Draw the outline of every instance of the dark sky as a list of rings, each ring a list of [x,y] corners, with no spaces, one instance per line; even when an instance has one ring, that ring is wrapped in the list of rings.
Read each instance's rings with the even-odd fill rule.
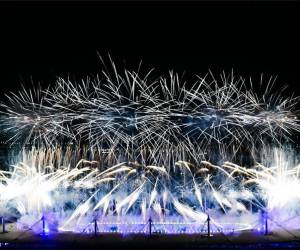
[[[39,82],[44,85],[51,84],[57,76],[70,76],[77,79],[88,74],[92,75],[99,71],[101,64],[96,51],[105,56],[108,52],[119,65],[125,65],[130,68],[136,68],[141,59],[146,70],[155,67],[160,73],[172,69],[181,72],[186,71],[188,75],[194,73],[205,74],[209,68],[217,74],[224,70],[228,72],[232,69],[238,74],[257,77],[263,72],[266,76],[278,75],[278,84],[290,84],[290,90],[300,94],[297,88],[300,81],[299,67],[300,45],[298,36],[300,20],[300,4],[295,2],[286,3],[254,2],[213,2],[209,3],[157,2],[113,2],[109,3],[99,2],[79,3],[37,2],[0,3],[0,14],[1,31],[0,40],[0,73],[1,93],[18,89],[21,83],[28,85]]]

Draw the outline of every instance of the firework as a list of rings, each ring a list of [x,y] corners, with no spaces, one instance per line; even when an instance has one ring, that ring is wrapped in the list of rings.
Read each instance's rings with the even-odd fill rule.
[[[24,162],[12,167],[12,171],[1,171],[1,193],[0,197],[2,214],[18,218],[18,226],[31,225],[40,218],[45,215],[51,223],[61,230],[82,231],[96,218],[103,231],[118,224],[118,230],[132,232],[140,232],[150,216],[160,229],[167,233],[178,233],[183,227],[191,233],[201,232],[206,222],[208,213],[214,220],[214,230],[236,230],[254,228],[260,223],[261,211],[268,211],[270,215],[276,216],[276,223],[284,226],[287,220],[297,215],[299,208],[298,203],[300,198],[297,191],[300,186],[299,165],[294,166],[288,150],[272,149],[273,159],[271,163],[268,159],[268,167],[258,163],[250,169],[228,162],[220,166],[204,161],[198,166],[183,161],[175,163],[181,174],[167,169],[163,166],[143,165],[136,162],[123,162],[100,171],[95,162],[81,161],[74,167],[67,166],[55,167],[53,163],[58,159],[60,153],[53,149],[43,150],[32,150],[30,154],[25,154]]]
[[[115,163],[121,160],[130,161],[138,160],[145,163],[162,164],[171,164],[182,159],[196,163],[207,158],[214,161],[213,156],[217,157],[233,155],[240,151],[251,155],[257,149],[259,144],[264,145],[267,140],[280,145],[290,138],[292,133],[300,130],[295,108],[298,98],[289,97],[284,99],[279,95],[271,94],[271,80],[260,97],[255,93],[250,84],[245,84],[245,79],[223,74],[218,81],[211,73],[203,78],[197,77],[195,83],[182,83],[178,75],[171,72],[167,77],[159,77],[155,80],[151,80],[150,73],[142,76],[135,72],[126,70],[121,75],[115,71],[113,75],[106,72],[92,80],[86,80],[79,84],[75,84],[70,81],[59,78],[56,82],[54,87],[44,90],[40,89],[32,91],[21,90],[18,94],[7,95],[9,101],[2,104],[3,110],[2,123],[4,130],[9,133],[9,142],[27,144],[51,146],[55,147],[60,144],[72,143],[86,145],[91,148],[99,148],[106,150],[111,158],[115,158]]]
[[[296,191],[300,188],[299,169],[294,151],[288,149],[288,142],[292,141],[292,134],[300,130],[296,107],[298,99],[293,97],[282,98],[280,94],[272,93],[272,78],[259,96],[245,79],[223,74],[217,79],[210,73],[203,77],[197,76],[193,83],[185,82],[175,73],[153,79],[152,71],[144,75],[133,71],[118,72],[112,62],[112,72],[106,71],[93,79],[88,79],[79,84],[59,78],[51,88],[28,90],[22,89],[19,93],[7,95],[7,102],[2,103],[2,131],[8,136],[10,144],[20,143],[23,147],[21,151],[17,148],[8,171],[0,170],[0,197],[2,214],[16,218],[18,226],[31,225],[41,217],[46,218],[50,227],[59,230],[86,232],[95,221],[103,232],[116,230],[120,232],[145,232],[145,227],[150,217],[158,231],[168,233],[202,233],[209,214],[215,231],[228,231],[255,228],[260,225],[262,213],[269,213],[270,220],[276,216],[276,223],[272,221],[272,226],[287,225],[287,220],[297,214],[300,197]]]

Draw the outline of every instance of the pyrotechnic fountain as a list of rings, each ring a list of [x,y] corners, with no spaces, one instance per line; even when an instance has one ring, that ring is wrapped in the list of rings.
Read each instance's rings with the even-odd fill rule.
[[[33,228],[40,230],[39,218],[43,218],[43,229],[61,231],[89,232],[96,228],[100,232],[147,233],[149,220],[154,231],[164,233],[205,233],[208,214],[211,231],[227,232],[264,227],[263,218],[267,214],[270,227],[295,227],[299,210],[300,196],[298,192],[300,187],[299,168],[296,155],[292,149],[290,141],[292,134],[300,129],[295,109],[298,98],[290,97],[285,99],[272,91],[272,81],[261,87],[265,91],[259,96],[244,79],[222,74],[219,81],[210,74],[202,78],[198,76],[194,84],[182,83],[176,73],[153,80],[150,73],[144,76],[129,70],[120,75],[112,62],[112,72],[105,72],[93,79],[88,79],[79,84],[59,78],[53,87],[46,89],[22,90],[18,93],[7,95],[7,102],[2,104],[2,132],[9,136],[8,142],[13,145],[19,142],[22,146],[11,160],[11,168],[0,172],[0,187],[1,215],[16,221],[17,229]]]

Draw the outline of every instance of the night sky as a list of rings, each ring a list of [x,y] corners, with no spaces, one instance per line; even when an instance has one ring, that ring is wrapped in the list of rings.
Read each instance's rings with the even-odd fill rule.
[[[116,64],[132,69],[137,69],[139,62],[143,61],[143,70],[157,69],[157,74],[164,73],[171,69],[189,76],[195,73],[204,74],[210,69],[216,74],[233,70],[237,75],[250,76],[259,79],[262,72],[266,77],[278,75],[278,85],[289,84],[291,92],[300,93],[297,87],[300,82],[299,65],[300,48],[299,37],[299,18],[300,4],[296,3],[220,2],[203,3],[161,2],[114,2],[108,3],[100,2],[78,3],[20,2],[18,3],[0,3],[1,30],[0,43],[0,73],[1,93],[18,89],[21,83],[27,86],[39,83],[46,86],[54,82],[57,76],[69,77],[78,81],[82,76],[95,75],[102,68],[97,52],[106,57],[109,52]]]

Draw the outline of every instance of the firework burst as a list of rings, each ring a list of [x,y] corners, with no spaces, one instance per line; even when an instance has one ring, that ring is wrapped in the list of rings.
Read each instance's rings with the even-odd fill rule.
[[[284,99],[279,95],[271,94],[271,80],[266,87],[263,94],[259,97],[251,87],[251,82],[246,84],[245,79],[223,74],[218,80],[210,73],[204,77],[198,77],[194,83],[182,83],[178,75],[171,72],[168,76],[161,76],[152,81],[151,72],[143,76],[133,71],[124,70],[123,74],[117,72],[113,63],[113,75],[105,72],[93,79],[89,79],[79,84],[75,84],[70,81],[59,78],[56,82],[54,87],[45,90],[39,89],[32,91],[21,90],[18,94],[7,95],[9,101],[2,104],[3,111],[2,122],[5,131],[10,133],[9,142],[33,143],[35,145],[56,146],[62,143],[84,144],[91,148],[97,147],[107,151],[117,160],[138,160],[147,163],[162,164],[183,159],[197,163],[209,155],[209,159],[214,161],[213,155],[222,155],[227,157],[241,150],[251,155],[257,148],[258,143],[262,145],[268,140],[279,145],[289,138],[294,131],[299,131],[299,124],[295,108],[298,98],[290,97]]]
[[[210,214],[216,230],[254,228],[259,221],[259,209],[277,214],[287,206],[294,207],[288,211],[289,215],[297,213],[300,197],[296,191],[300,188],[299,169],[294,156],[286,149],[285,143],[291,141],[293,133],[300,130],[296,107],[298,97],[283,98],[280,94],[272,93],[273,78],[265,86],[261,80],[262,95],[256,94],[251,81],[235,77],[233,73],[215,78],[211,72],[203,77],[197,76],[193,82],[185,82],[176,74],[171,72],[166,76],[152,77],[152,71],[144,75],[138,72],[126,70],[120,74],[112,62],[112,71],[105,71],[92,79],[88,78],[79,84],[59,77],[52,88],[27,90],[23,88],[20,92],[7,95],[7,102],[2,103],[2,131],[8,135],[10,144],[19,143],[25,147],[16,154],[9,171],[0,170],[0,190],[1,212],[18,217],[18,222],[27,224],[45,215],[57,218],[59,230],[85,231],[92,220],[96,220],[105,232],[110,225],[118,225],[122,230],[139,231],[128,226],[143,224],[150,218],[154,219],[160,229],[170,233],[178,233],[184,227],[191,232],[200,232],[207,219]],[[250,158],[244,168],[241,163],[243,156]],[[287,190],[295,190],[287,195]]]

